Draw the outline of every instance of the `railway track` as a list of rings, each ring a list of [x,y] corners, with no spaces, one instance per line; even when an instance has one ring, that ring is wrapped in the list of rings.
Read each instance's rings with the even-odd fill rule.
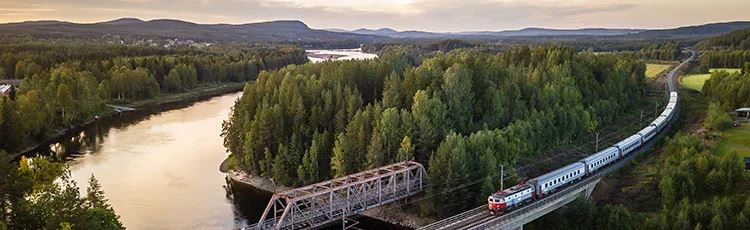
[[[530,208],[536,203],[544,202],[551,197],[564,193],[564,190],[575,189],[580,183],[589,183],[593,180],[599,179],[609,173],[616,170],[624,165],[641,153],[644,152],[654,144],[658,138],[653,138],[649,143],[645,143],[636,153],[631,154],[622,160],[616,162],[612,165],[604,168],[598,173],[589,177],[560,189],[560,191],[553,193],[550,197],[537,201],[531,202],[502,215],[493,215],[489,213],[486,206],[483,205],[460,214],[450,217],[418,229],[423,230],[446,230],[469,229],[484,229],[488,228],[488,223],[495,223],[503,220],[520,213],[531,211]],[[679,70],[696,57],[697,53],[692,50],[688,50],[692,55],[682,62],[667,74],[667,90],[670,92],[676,91],[676,75]],[[657,134],[663,136],[667,129]],[[674,118],[668,123],[674,123]]]

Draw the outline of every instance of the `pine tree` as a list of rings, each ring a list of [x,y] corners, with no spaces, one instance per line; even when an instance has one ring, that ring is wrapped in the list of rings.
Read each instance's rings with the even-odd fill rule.
[[[383,93],[383,107],[388,108],[401,108],[404,106],[403,103],[405,97],[404,94],[404,89],[401,82],[399,75],[393,72],[386,78]]]
[[[405,161],[413,160],[414,158],[414,147],[409,136],[404,136],[401,142],[399,150],[398,149],[397,160],[398,162]]]
[[[468,132],[472,122],[473,114],[473,98],[474,96],[472,90],[472,73],[462,65],[458,63],[447,69],[443,77],[443,83],[442,88],[446,103],[448,112],[448,118],[453,127],[460,133],[464,133]]]

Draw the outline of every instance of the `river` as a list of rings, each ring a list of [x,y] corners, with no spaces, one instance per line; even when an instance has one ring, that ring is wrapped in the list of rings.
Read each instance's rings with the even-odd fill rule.
[[[220,135],[222,121],[227,117],[233,103],[242,93],[233,93],[164,112],[152,112],[146,111],[124,115],[98,121],[78,134],[64,138],[63,142],[52,146],[52,151],[67,160],[73,178],[81,187],[85,187],[87,179],[93,174],[99,181],[106,196],[127,228],[134,229],[228,229],[244,225],[245,219],[237,210],[225,188],[225,175],[218,171],[218,165],[227,157]]]
[[[190,104],[175,105],[150,111],[135,111],[99,120],[80,131],[60,138],[56,144],[38,149],[36,153],[52,155],[59,160],[67,162],[73,178],[84,191],[91,174],[98,179],[107,198],[127,228],[132,229],[237,229],[257,221],[270,198],[271,194],[250,187],[228,186],[224,175],[217,168],[227,155],[220,136],[222,121],[226,119],[235,100],[242,95],[238,92]],[[361,228],[378,229],[397,227],[367,218],[359,218]]]
[[[306,50],[306,54],[311,62],[315,63],[330,60],[349,60],[356,59],[360,60],[365,59],[373,59],[378,57],[377,54],[367,53],[361,52],[363,51],[360,48],[356,49],[347,49],[325,50]]]

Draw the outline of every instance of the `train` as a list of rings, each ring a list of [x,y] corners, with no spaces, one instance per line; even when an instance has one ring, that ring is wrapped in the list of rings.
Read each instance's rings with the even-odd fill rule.
[[[620,160],[635,151],[645,143],[652,139],[659,132],[665,128],[668,123],[674,116],[678,100],[677,92],[671,91],[669,95],[669,100],[666,107],[660,115],[648,125],[633,135],[628,137],[609,147],[588,156],[580,160],[557,169],[504,190],[495,192],[488,197],[488,209],[493,214],[503,213],[533,201],[544,197],[569,184],[573,183],[593,174],[604,167]]]

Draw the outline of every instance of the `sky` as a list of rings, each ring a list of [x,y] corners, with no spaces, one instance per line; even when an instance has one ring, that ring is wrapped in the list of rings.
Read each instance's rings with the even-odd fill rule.
[[[476,31],[495,31],[533,27],[556,28],[666,28],[726,21],[750,20],[750,0],[535,0],[0,0],[0,23],[42,20],[58,20],[85,23],[105,21],[125,17],[133,17],[145,20],[167,18],[208,24],[219,23],[237,24],[275,20],[301,20],[311,27],[321,29],[392,28],[398,30],[419,30],[439,32]]]

